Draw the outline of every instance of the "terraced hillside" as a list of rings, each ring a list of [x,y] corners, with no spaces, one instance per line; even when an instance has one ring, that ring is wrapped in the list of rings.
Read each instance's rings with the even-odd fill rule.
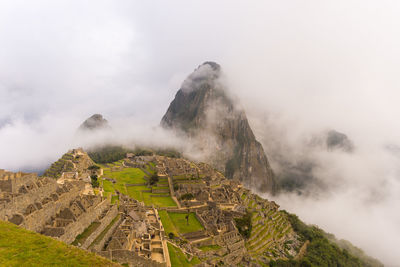
[[[278,210],[278,206],[273,202],[269,202],[249,192],[244,191],[241,197],[244,203],[252,213],[252,229],[250,237],[246,241],[246,247],[250,255],[256,262],[260,264],[269,262],[270,260],[294,258],[298,252],[293,248],[298,248],[301,244],[291,225],[286,213]]]
[[[0,221],[0,266],[75,266],[120,266],[120,265],[98,256],[94,254],[45,236],[29,231],[7,222]]]
[[[63,155],[60,159],[55,162],[44,172],[43,176],[57,178],[61,177],[62,173],[67,172],[76,172],[80,175],[84,174],[88,167],[94,165],[94,163],[88,155],[81,149],[72,149]]]

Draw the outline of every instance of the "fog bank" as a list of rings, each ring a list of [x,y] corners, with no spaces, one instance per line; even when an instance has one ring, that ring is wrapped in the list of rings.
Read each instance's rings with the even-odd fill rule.
[[[38,170],[48,165],[72,147],[115,139],[122,143],[132,143],[182,146],[182,140],[178,140],[157,128],[160,120],[184,79],[200,64],[210,59],[221,65],[230,89],[237,97],[246,111],[256,136],[262,142],[277,176],[281,173],[283,160],[292,166],[303,160],[315,163],[311,173],[316,182],[306,186],[307,194],[284,193],[276,199],[282,207],[298,214],[303,219],[352,242],[387,264],[396,265],[400,260],[396,244],[400,229],[400,217],[397,212],[400,206],[400,172],[399,167],[400,127],[398,123],[400,88],[398,72],[400,59],[400,38],[398,34],[400,3],[396,1],[280,1],[188,1],[148,2],[138,1],[37,1],[33,2],[5,0],[0,3],[0,155],[0,168]],[[334,129],[347,135],[356,146],[353,153],[307,146],[308,141],[328,129]],[[76,141],[75,131],[83,121],[94,113],[101,113],[115,130],[112,136],[98,136]]]

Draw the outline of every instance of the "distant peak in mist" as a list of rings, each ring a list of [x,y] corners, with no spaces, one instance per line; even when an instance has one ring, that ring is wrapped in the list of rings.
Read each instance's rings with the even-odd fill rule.
[[[221,67],[218,63],[211,61],[207,61],[205,62],[200,66],[208,65],[215,71],[220,71]]]
[[[346,152],[352,152],[354,149],[354,145],[352,141],[350,140],[346,134],[339,132],[335,130],[331,130],[327,132],[326,141],[326,145],[329,150],[336,149],[340,149]]]
[[[87,119],[80,125],[79,130],[95,130],[108,129],[112,128],[109,125],[107,120],[100,114],[95,114],[93,115]]]

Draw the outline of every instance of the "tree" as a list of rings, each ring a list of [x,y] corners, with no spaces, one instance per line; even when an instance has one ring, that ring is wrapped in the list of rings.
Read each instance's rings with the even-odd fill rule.
[[[174,239],[175,236],[174,233],[170,232],[168,235],[168,236],[170,239]]]
[[[91,177],[90,175],[92,187],[95,188],[99,187],[99,185],[98,176],[96,175],[92,175]]]
[[[150,178],[149,183],[150,185],[154,185],[155,184],[159,181],[159,177],[158,177],[157,173],[154,173]]]
[[[92,166],[88,167],[88,170],[96,170],[100,169],[100,167],[96,165],[90,165]]]

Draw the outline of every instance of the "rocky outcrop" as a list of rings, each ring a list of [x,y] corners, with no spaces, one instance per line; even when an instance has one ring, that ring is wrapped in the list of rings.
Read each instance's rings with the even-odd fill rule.
[[[103,118],[104,117],[100,114],[94,114],[89,118],[84,121],[80,126],[79,129],[80,131],[97,130],[106,129],[110,129],[110,127],[107,120]]]
[[[221,69],[219,65],[213,62],[205,62],[194,71],[183,83],[169,107],[161,122],[161,126],[174,130],[180,134],[186,135],[201,153],[201,159],[225,173],[228,178],[241,180],[246,186],[251,187],[263,192],[275,192],[276,188],[274,176],[262,146],[256,139],[252,130],[249,125],[245,112],[235,104],[226,87],[221,80]]]

